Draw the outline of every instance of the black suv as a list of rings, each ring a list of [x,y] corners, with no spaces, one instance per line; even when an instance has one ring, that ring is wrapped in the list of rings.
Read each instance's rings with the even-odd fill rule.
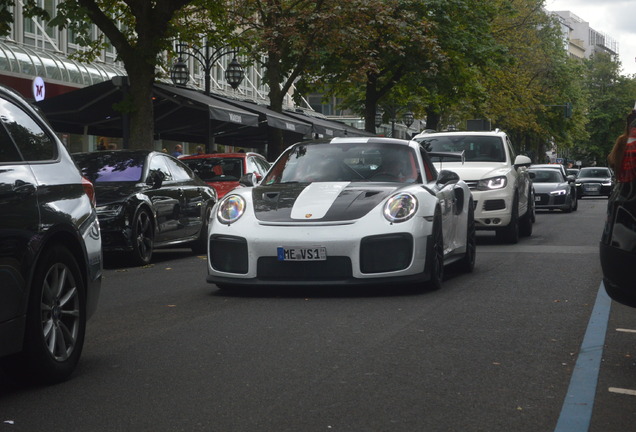
[[[92,184],[82,177],[66,149],[40,114],[18,94],[0,85],[0,366],[12,377],[35,379],[39,382],[54,383],[68,379],[80,358],[84,340],[86,321],[96,309],[101,284],[102,266],[101,238],[94,202],[94,192]]]

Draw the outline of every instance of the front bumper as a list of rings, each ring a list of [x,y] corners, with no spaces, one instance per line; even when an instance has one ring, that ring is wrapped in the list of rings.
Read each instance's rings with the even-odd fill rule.
[[[571,197],[568,195],[555,195],[540,193],[535,193],[535,209],[539,210],[546,209],[550,209],[567,210],[571,208]]]
[[[576,186],[578,197],[586,196],[609,196],[611,193],[613,188],[611,184],[602,183],[598,182],[588,182],[582,183]]]
[[[397,283],[413,283],[429,280],[429,272],[425,265],[430,246],[431,223],[420,216],[402,224],[390,224],[386,220],[369,223],[358,221],[354,223],[334,225],[306,224],[282,226],[261,224],[255,221],[227,226],[216,222],[211,225],[208,255],[208,283],[235,285],[337,285]],[[278,261],[277,247],[315,248],[325,246],[327,257],[322,261]]]
[[[482,191],[471,189],[473,196],[475,211],[474,213],[475,217],[476,229],[483,230],[493,230],[507,226],[510,222],[511,218],[512,200],[512,195],[508,188],[503,189]]]

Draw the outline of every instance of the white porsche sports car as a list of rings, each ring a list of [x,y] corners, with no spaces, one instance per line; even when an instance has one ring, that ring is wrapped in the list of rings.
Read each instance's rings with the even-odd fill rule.
[[[438,173],[424,148],[418,142],[387,138],[365,137],[302,142],[291,146],[279,157],[258,186],[249,174],[241,180],[245,186],[233,190],[216,204],[209,223],[208,268],[207,281],[223,289],[239,286],[284,285],[416,284],[433,289],[441,288],[445,265],[456,262],[462,271],[471,272],[475,264],[476,244],[472,194],[468,187],[454,172],[443,170]]]

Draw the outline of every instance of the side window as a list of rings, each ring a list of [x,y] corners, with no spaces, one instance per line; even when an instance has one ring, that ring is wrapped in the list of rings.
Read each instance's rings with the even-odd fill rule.
[[[0,163],[11,162],[21,162],[22,159],[11,138],[6,130],[3,126],[0,126]]]
[[[420,151],[423,162],[425,172],[424,173],[425,178],[423,180],[424,183],[430,182],[436,180],[438,175],[436,169],[431,161],[429,156],[427,152],[420,146]]]
[[[260,169],[259,171],[258,167],[255,162],[255,158],[251,157],[247,157],[246,160],[247,169],[246,170],[247,173],[259,173],[260,175]]]
[[[0,119],[25,161],[36,161],[53,160],[57,158],[57,147],[55,142],[51,138],[37,123],[31,116],[16,105],[9,101],[5,100],[0,100]]]
[[[516,154],[514,150],[514,148],[509,138],[507,136],[506,139],[506,145],[507,145],[511,160],[511,164],[512,162],[513,164],[516,157]]]
[[[172,173],[174,180],[181,181],[189,181],[193,176],[191,172],[188,168],[181,164],[179,162],[169,158],[163,158],[161,159],[166,159],[168,166]]]
[[[263,176],[267,173],[270,167],[270,164],[265,160],[259,157],[255,157],[254,159],[256,164],[258,165],[260,171]]]
[[[164,176],[163,181],[173,181],[172,175],[166,163],[168,158],[161,156],[156,156],[151,159],[149,170],[150,169],[151,174],[153,172],[161,172]]]

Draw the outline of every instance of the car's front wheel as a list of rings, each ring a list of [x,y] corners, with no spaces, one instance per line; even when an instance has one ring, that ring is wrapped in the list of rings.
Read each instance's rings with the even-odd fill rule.
[[[476,229],[474,217],[473,201],[469,200],[469,207],[467,219],[467,227],[466,250],[465,254],[457,264],[459,269],[464,272],[469,273],[473,271],[474,269],[476,258]]]
[[[209,207],[205,212],[203,217],[201,229],[198,238],[191,245],[191,250],[196,254],[207,254],[208,234],[209,218],[211,213],[211,209]]]
[[[13,372],[20,378],[50,384],[61,382],[69,378],[79,361],[84,342],[86,319],[85,284],[77,261],[67,248],[60,245],[56,245],[43,251],[33,275],[27,311],[23,351],[17,355],[3,359],[3,366]]]
[[[140,209],[135,216],[132,227],[132,238],[133,248],[131,253],[133,262],[137,265],[146,265],[150,263],[152,257],[154,241],[154,230],[151,216],[149,211],[145,209]]]
[[[518,199],[516,196],[513,200],[511,212],[511,218],[508,226],[497,229],[496,234],[497,239],[506,243],[514,244],[518,243],[519,239],[519,226],[518,203]]]
[[[436,208],[433,221],[432,234],[429,240],[431,241],[431,246],[427,249],[428,253],[427,259],[430,271],[430,277],[427,283],[428,289],[437,290],[441,288],[444,275],[444,248],[442,224],[441,211],[437,208]]]

